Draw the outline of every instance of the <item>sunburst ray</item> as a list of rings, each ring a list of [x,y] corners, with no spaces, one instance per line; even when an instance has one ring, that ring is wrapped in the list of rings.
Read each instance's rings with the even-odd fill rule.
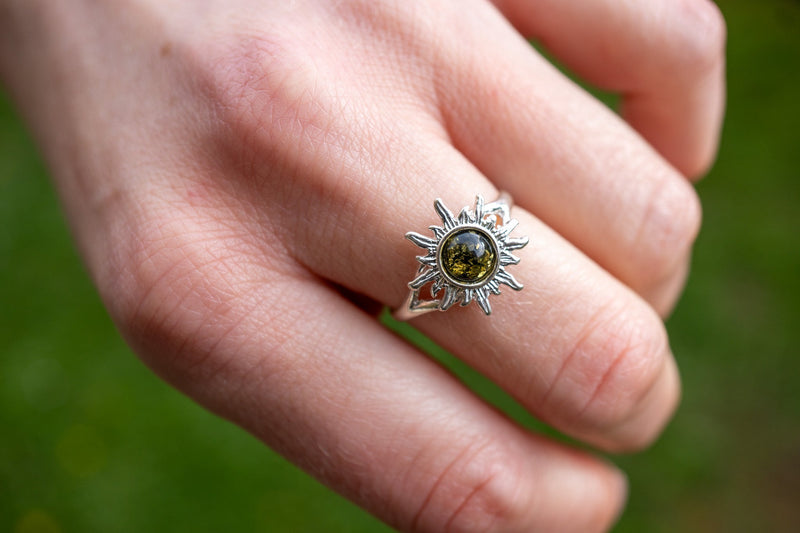
[[[446,233],[444,229],[442,227],[434,225],[432,225],[428,227],[433,232],[435,237],[437,241],[443,237]]]
[[[475,205],[475,222],[482,223],[484,215],[484,200],[481,195],[477,195]]]
[[[429,282],[434,280],[440,275],[437,269],[431,269],[426,271],[421,274],[411,282],[409,283],[409,287],[415,290],[419,289]]]
[[[436,265],[437,261],[437,258],[433,255],[428,255],[426,256],[417,256],[416,259],[423,265],[432,267]]]
[[[495,235],[501,240],[505,240],[512,231],[518,226],[519,222],[515,219],[512,219],[505,223],[499,228],[495,230]]]
[[[451,229],[457,225],[457,223],[452,212],[445,206],[440,199],[436,199],[434,203],[435,210],[442,220],[444,225],[444,229],[447,230]]]
[[[500,291],[499,284],[496,279],[494,279],[488,283],[485,287],[495,295],[499,295]]]
[[[478,304],[487,316],[491,314],[491,306],[488,299],[488,295],[486,291],[476,291],[476,297]]]
[[[527,245],[529,241],[529,237],[523,237],[517,238],[506,239],[504,244],[505,249],[510,251],[523,248]]]
[[[501,254],[500,261],[501,266],[512,265],[518,264],[521,259],[508,252],[504,250]]]
[[[496,279],[499,283],[505,284],[515,290],[520,290],[524,287],[512,276],[503,269],[497,272]]]
[[[468,305],[473,299],[475,293],[475,289],[465,289],[464,294],[464,296],[461,305],[464,306]]]
[[[406,233],[405,237],[416,245],[422,248],[426,248],[430,250],[435,250],[438,244],[438,239],[435,240],[414,232],[410,232]]]
[[[441,310],[446,310],[453,306],[459,299],[461,294],[459,290],[454,287],[446,286],[444,290],[444,295],[440,304]]]
[[[442,288],[444,284],[444,280],[441,276],[434,281],[434,282],[431,288],[431,294],[435,297]]]

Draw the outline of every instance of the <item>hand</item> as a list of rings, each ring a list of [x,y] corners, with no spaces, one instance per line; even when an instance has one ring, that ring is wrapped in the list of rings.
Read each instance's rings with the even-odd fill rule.
[[[514,195],[521,232],[531,239],[513,273],[527,288],[497,298],[491,318],[474,307],[427,315],[414,321],[422,331],[500,385],[543,421],[603,451],[633,450],[652,442],[672,413],[679,396],[678,376],[661,320],[680,294],[700,216],[699,201],[685,176],[698,176],[712,163],[723,106],[723,21],[707,0],[635,2],[549,0],[485,0],[226,2],[0,0],[0,72],[35,133],[49,163],[85,261],[115,321],[138,354],[162,377],[210,409],[240,425],[329,485],[402,531],[600,531],[608,528],[623,505],[626,484],[617,469],[589,455],[525,431],[489,407],[430,359],[381,327],[356,301],[400,307],[419,251],[402,237],[436,222],[430,203],[438,196],[457,210],[479,193],[490,200],[503,188]],[[511,25],[533,37],[586,80],[622,94],[625,122],[568,80],[532,49]]]

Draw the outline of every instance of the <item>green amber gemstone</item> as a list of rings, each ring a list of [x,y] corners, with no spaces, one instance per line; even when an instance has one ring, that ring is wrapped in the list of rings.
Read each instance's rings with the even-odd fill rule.
[[[481,282],[495,270],[497,259],[496,252],[489,236],[479,230],[471,229],[464,229],[453,233],[443,242],[441,250],[441,267],[449,277],[459,282],[472,285]]]

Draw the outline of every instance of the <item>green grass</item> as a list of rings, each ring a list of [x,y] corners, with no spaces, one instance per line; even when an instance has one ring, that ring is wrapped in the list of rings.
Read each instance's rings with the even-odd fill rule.
[[[157,532],[239,531],[310,532],[381,532],[388,528],[315,482],[242,431],[209,414],[155,378],[123,345],[80,265],[39,157],[7,101],[1,100],[0,113],[0,531]],[[705,207],[705,223],[696,249],[694,269],[684,298],[668,325],[685,384],[683,406],[659,443],[644,453],[615,459],[631,477],[630,504],[616,532],[787,532],[800,530],[800,303],[800,103],[800,2],[787,0],[728,0],[720,2],[729,24],[729,111],[718,165],[698,187]],[[467,382],[528,426],[540,429],[519,407],[475,373],[445,353],[436,353]]]

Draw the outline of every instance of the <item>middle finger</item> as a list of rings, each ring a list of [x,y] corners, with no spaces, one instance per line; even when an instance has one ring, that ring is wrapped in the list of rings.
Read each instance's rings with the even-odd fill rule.
[[[457,59],[449,62],[442,76],[450,90],[439,91],[452,143],[498,185],[512,193],[519,204],[529,209],[618,278],[641,295],[665,316],[671,309],[683,285],[689,252],[700,225],[700,203],[691,185],[625,122],[548,63],[492,8],[482,1],[470,2],[475,17],[464,17],[464,32],[480,42],[488,33],[494,37],[490,43],[453,50]]]
[[[508,269],[526,288],[519,294],[505,288],[501,297],[493,297],[493,314],[488,318],[475,306],[422,316],[414,322],[427,335],[507,390],[533,413],[567,433],[610,449],[637,448],[649,442],[660,430],[674,408],[678,395],[678,379],[662,322],[648,304],[541,221],[520,207],[511,211],[532,244],[516,252],[522,262]],[[383,174],[379,191],[369,189],[357,204],[347,203],[344,191],[303,189],[304,206],[298,206],[301,221],[293,248],[299,260],[323,277],[395,308],[402,304],[417,266],[413,256],[425,254],[402,238],[404,232],[441,224],[429,199],[439,195],[454,212],[471,203],[474,191],[491,198],[497,194],[490,182],[448,144],[432,139],[416,149],[416,157],[402,149],[395,154],[405,160],[414,157],[422,173],[394,158],[380,163],[405,175],[398,179]],[[366,184],[375,178],[351,175],[347,178]]]

